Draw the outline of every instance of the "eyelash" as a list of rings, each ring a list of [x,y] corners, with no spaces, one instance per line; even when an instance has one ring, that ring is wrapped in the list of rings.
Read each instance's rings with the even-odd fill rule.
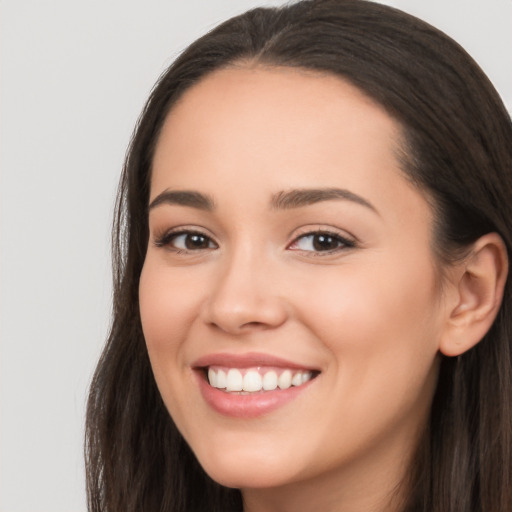
[[[288,250],[300,251],[300,252],[313,254],[316,256],[329,255],[341,251],[354,248],[356,247],[356,242],[332,231],[318,229],[300,234],[287,246]],[[156,238],[154,243],[156,247],[167,247],[177,254],[183,254],[218,248],[218,245],[211,237],[200,231],[191,229],[181,229],[176,231],[171,230]],[[312,243],[315,243],[314,237],[323,237],[335,242],[337,246],[333,248],[325,250],[308,250],[299,248],[291,248],[296,245],[301,241],[312,237]],[[194,249],[173,247],[171,243],[181,236],[189,237],[196,236],[201,237],[208,245],[208,247],[198,247]],[[323,241],[316,239],[321,243]]]
[[[157,237],[154,243],[158,247],[167,247],[178,254],[194,252],[200,250],[217,248],[218,246],[212,239],[211,237],[198,230],[188,229],[181,229],[176,231],[173,230],[165,232],[162,236]],[[197,236],[206,240],[209,246],[212,242],[216,247],[209,247],[194,249],[172,247],[172,242],[181,236],[187,236],[185,237]]]
[[[314,254],[316,256],[329,255],[341,251],[354,248],[356,247],[356,242],[343,236],[338,233],[325,230],[319,229],[317,230],[309,231],[301,234],[294,239],[287,247],[289,250],[295,250]],[[312,243],[315,244],[314,238],[317,237],[317,241],[321,242],[320,238],[326,238],[335,242],[337,246],[333,248],[325,250],[307,250],[298,248],[294,249],[290,248],[296,245],[302,240],[310,238]]]

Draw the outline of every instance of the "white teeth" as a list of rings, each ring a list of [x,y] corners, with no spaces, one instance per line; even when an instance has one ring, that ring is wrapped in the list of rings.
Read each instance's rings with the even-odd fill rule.
[[[208,381],[211,386],[220,389],[224,389],[228,392],[244,392],[251,393],[263,391],[272,391],[278,388],[283,389],[287,389],[293,386],[299,386],[312,379],[313,375],[311,371],[304,370],[300,371],[284,370],[280,375],[274,370],[267,370],[256,368],[246,370],[244,375],[243,370],[232,368],[226,371],[221,369],[208,368]]]
[[[282,389],[286,389],[290,387],[292,379],[292,375],[290,370],[285,370],[279,377],[278,382],[279,388]]]
[[[241,372],[237,369],[230,369],[227,374],[226,385],[226,391],[242,391],[243,387],[243,378]]]
[[[217,385],[218,380],[217,373],[211,368],[209,368],[208,373],[208,378],[210,385],[214,387],[218,387],[218,383]]]
[[[309,371],[307,371],[302,373],[302,383],[304,383],[312,379],[312,373]]]
[[[222,389],[226,388],[227,382],[227,377],[225,371],[221,370],[218,370],[217,375],[217,379],[215,387]]]
[[[302,384],[302,375],[301,373],[297,373],[292,377],[291,381],[291,385],[296,386],[298,386]]]
[[[249,392],[253,392],[262,390],[262,378],[260,374],[254,370],[249,370],[243,378],[243,390]]]
[[[263,378],[263,390],[268,391],[277,389],[278,379],[277,375],[275,371],[269,371],[267,372],[266,372]]]

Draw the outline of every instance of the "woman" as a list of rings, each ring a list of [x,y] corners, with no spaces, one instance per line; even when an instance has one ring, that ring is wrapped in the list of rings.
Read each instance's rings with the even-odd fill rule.
[[[358,0],[302,1],[280,9],[256,9],[224,23],[191,45],[160,79],[147,104],[134,135],[121,182],[115,230],[115,293],[112,331],[92,383],[87,424],[88,495],[91,511],[363,511],[504,511],[512,509],[512,432],[511,289],[507,277],[512,238],[512,130],[510,118],[490,82],[462,49],[437,30],[398,10]]]

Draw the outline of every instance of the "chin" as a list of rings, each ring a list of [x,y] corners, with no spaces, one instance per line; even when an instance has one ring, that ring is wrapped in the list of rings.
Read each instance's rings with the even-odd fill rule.
[[[241,453],[234,450],[227,453],[218,454],[214,457],[198,457],[200,463],[207,474],[216,482],[226,487],[243,489],[252,488],[265,488],[278,487],[292,482],[298,475],[293,469],[294,465],[282,458],[274,459],[261,453]]]
[[[266,466],[262,465],[260,467],[248,468],[244,468],[243,471],[234,471],[230,469],[225,469],[210,471],[206,471],[209,476],[216,482],[223,486],[230,488],[245,489],[254,489],[275,488],[286,484],[291,483],[291,479],[281,473],[270,470]]]

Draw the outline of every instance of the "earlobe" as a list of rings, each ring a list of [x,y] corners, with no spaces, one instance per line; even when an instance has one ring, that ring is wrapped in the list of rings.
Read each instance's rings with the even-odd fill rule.
[[[489,233],[477,240],[473,245],[471,252],[460,264],[460,270],[457,274],[457,279],[455,283],[457,298],[455,306],[448,312],[447,324],[440,343],[440,351],[447,356],[458,356],[470,349],[483,338],[492,325],[500,308],[508,272],[508,259],[505,245],[498,233]]]

